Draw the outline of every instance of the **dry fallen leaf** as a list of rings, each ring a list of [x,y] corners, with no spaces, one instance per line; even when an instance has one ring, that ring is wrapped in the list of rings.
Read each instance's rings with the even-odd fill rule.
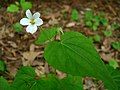
[[[58,78],[62,79],[67,76],[66,75],[66,74],[58,70],[56,70],[56,71]]]
[[[13,48],[17,48],[18,47],[15,42],[11,41],[8,41],[8,45],[9,43],[11,47],[12,45]]]
[[[95,87],[95,85],[92,79],[92,78],[87,77],[84,79],[85,85],[84,86],[84,90],[96,90]]]
[[[23,58],[22,62],[23,60],[23,65],[26,65],[24,66],[28,65],[28,66],[32,64],[34,60],[40,53],[41,52],[28,51],[30,52],[24,52],[23,54]],[[26,59],[26,60],[25,61],[25,59]]]
[[[71,22],[67,24],[66,27],[72,27],[76,25],[76,22]]]
[[[104,54],[106,53],[101,53],[100,55],[103,60],[108,62],[108,61],[112,59],[114,55],[114,53]]]
[[[104,52],[106,52],[110,51],[111,46],[111,42],[114,41],[110,38],[105,38],[103,41],[103,46],[101,46],[101,50]]]
[[[48,24],[49,22],[49,25],[54,25],[59,23],[57,19],[53,18],[54,19],[49,20]]]
[[[35,45],[33,43],[32,45],[31,43],[30,48],[29,50],[31,51],[23,52],[22,56],[23,54],[22,63],[23,61],[23,66],[27,66],[28,64],[28,66],[32,65],[34,60],[38,55],[43,54],[43,51],[37,51],[36,53],[35,49]]]
[[[35,71],[38,77],[39,76],[45,74],[45,70],[44,66],[39,66],[35,68]]]

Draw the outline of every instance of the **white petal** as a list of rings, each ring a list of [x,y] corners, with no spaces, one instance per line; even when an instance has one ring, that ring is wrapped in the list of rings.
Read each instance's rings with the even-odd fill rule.
[[[23,25],[29,25],[30,24],[30,20],[27,18],[23,18],[20,20],[20,24]]]
[[[32,34],[36,32],[37,30],[37,26],[35,25],[29,25],[28,27],[27,25],[26,31]]]
[[[33,17],[31,11],[28,9],[26,12],[26,16],[30,19]]]
[[[35,18],[35,25],[39,26],[43,24],[43,20],[41,18],[37,18],[36,20]]]
[[[37,12],[33,14],[33,18],[35,19],[40,17],[40,13],[38,12]]]

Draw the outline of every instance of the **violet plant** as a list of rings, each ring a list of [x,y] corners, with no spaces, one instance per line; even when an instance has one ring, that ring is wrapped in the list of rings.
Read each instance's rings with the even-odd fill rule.
[[[70,32],[65,32],[63,33],[62,29],[58,27],[54,27],[52,28],[42,29],[40,34],[35,42],[38,45],[44,45],[44,58],[48,63],[50,65],[54,68],[63,72],[67,74],[67,76],[66,77],[62,79],[58,79],[56,76],[49,74],[45,77],[39,77],[39,79],[36,79],[36,76],[34,68],[30,67],[21,67],[21,68],[17,73],[13,82],[11,85],[2,77],[0,79],[0,89],[3,90],[83,90],[82,79],[82,78],[87,76],[96,78],[97,79],[102,80],[105,86],[108,90],[119,90],[120,88],[119,82],[120,82],[119,77],[120,79],[120,71],[113,68],[109,66],[106,66],[101,59],[92,42],[86,37],[82,34],[78,32],[68,31]],[[43,20],[39,18],[41,16],[38,12],[32,15],[29,9],[28,11],[27,9],[26,14],[27,18],[24,18],[20,20],[20,24],[24,25],[28,25],[26,29],[27,32],[33,34],[37,31],[37,26],[39,26],[43,24]],[[55,38],[57,37],[55,36],[59,36],[59,40]],[[62,30],[62,35],[61,33]]]

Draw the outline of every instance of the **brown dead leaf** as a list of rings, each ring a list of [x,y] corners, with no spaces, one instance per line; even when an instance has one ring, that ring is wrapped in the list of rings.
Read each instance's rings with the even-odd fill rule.
[[[15,42],[11,41],[8,41],[8,45],[9,43],[11,47],[12,45],[13,48],[17,48],[18,47]]]
[[[57,75],[60,79],[64,79],[62,78],[66,77],[66,74],[58,70],[56,70]]]
[[[4,22],[3,17],[0,13],[0,27],[4,25],[4,24],[3,20]]]
[[[71,11],[71,9],[69,5],[64,5],[63,7],[65,8],[61,11],[63,12],[67,12],[70,13]]]
[[[23,60],[23,64],[24,66],[28,65],[28,66],[32,64],[34,60],[40,53],[41,52],[28,51],[30,52],[24,52],[23,54],[23,58],[22,62]],[[25,59],[26,59],[26,60],[25,61]]]
[[[21,55],[23,55],[22,61],[24,66],[28,65],[28,66],[33,64],[34,59],[39,55],[41,56],[42,53],[43,55],[43,51],[35,51],[36,46],[33,44],[31,44],[29,49],[30,51],[25,52]]]
[[[43,66],[44,64],[44,62],[36,60],[34,60],[32,64],[32,66]]]
[[[45,70],[45,73],[48,74],[50,72],[48,63],[46,61],[44,66]]]
[[[61,13],[60,15],[60,12],[56,12],[58,13],[50,13],[49,15],[43,16],[43,18],[48,19],[52,19],[60,17]]]
[[[59,20],[54,18],[50,20],[49,20],[48,24],[49,22],[49,25],[54,25],[60,23],[57,21]]]
[[[32,44],[30,46],[30,51],[33,51],[33,53],[35,49],[35,45],[33,44]]]
[[[67,24],[66,27],[74,27],[76,24],[76,22],[71,22]]]
[[[45,74],[45,68],[43,66],[39,66],[35,68],[35,71],[38,77],[39,76]]]
[[[110,38],[105,38],[103,42],[103,46],[101,46],[101,51],[105,52],[109,52],[109,51],[111,47],[111,42],[114,40]]]
[[[95,85],[92,78],[87,77],[84,79],[85,85],[84,86],[84,90],[96,90],[95,87]]]
[[[9,61],[6,63],[7,67],[7,71],[9,72],[11,76],[15,76],[19,67],[20,67],[21,63],[21,61],[19,60],[15,61]]]
[[[10,67],[6,70],[10,71],[10,75],[15,76],[17,72],[18,69],[12,66]]]
[[[103,60],[107,62],[113,58],[114,54],[115,53],[104,54],[106,53],[101,53],[100,55]]]

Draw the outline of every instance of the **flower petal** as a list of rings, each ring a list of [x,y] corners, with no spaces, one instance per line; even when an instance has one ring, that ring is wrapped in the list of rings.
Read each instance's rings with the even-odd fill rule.
[[[41,18],[37,18],[36,20],[35,18],[35,25],[39,26],[43,24],[43,20]]]
[[[37,12],[33,14],[33,18],[35,19],[40,17],[40,13],[38,12]]]
[[[23,25],[29,25],[30,24],[30,20],[27,18],[23,18],[20,20],[20,24]]]
[[[26,12],[26,16],[30,19],[33,17],[31,11],[28,9]]]
[[[26,31],[32,34],[36,32],[37,30],[37,26],[35,25],[29,25],[28,27],[27,25]]]

